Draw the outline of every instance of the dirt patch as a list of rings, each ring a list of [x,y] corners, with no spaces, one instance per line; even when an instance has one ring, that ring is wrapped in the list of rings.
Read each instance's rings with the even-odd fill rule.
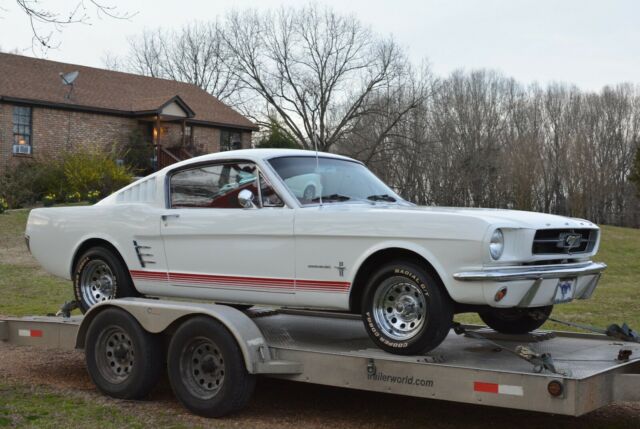
[[[631,403],[607,407],[580,418],[575,418],[477,406],[328,387],[264,378],[260,378],[252,401],[247,409],[240,413],[220,420],[209,420],[190,415],[174,398],[167,380],[163,379],[147,401],[125,401],[112,399],[99,394],[86,373],[83,353],[54,350],[45,351],[24,347],[0,345],[0,373],[6,383],[23,385],[44,386],[56,392],[76,396],[99,403],[120,408],[122,412],[151,417],[156,413],[171,414],[175,424],[200,427],[221,427],[285,428],[290,427],[321,428],[333,427],[348,428],[415,428],[427,425],[431,428],[485,428],[493,424],[508,427],[517,425],[521,428],[557,427],[582,429],[596,427],[637,428],[640,424],[640,403]]]

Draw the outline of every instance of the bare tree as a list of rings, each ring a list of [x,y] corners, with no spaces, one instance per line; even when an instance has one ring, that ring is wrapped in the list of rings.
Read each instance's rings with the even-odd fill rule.
[[[105,66],[112,69],[121,69],[149,76],[170,79],[194,84],[225,102],[236,105],[239,97],[239,82],[235,74],[235,60],[221,36],[221,26],[217,21],[209,23],[190,23],[175,31],[167,31],[160,29],[144,31],[140,36],[129,38],[129,53],[123,57],[115,58],[111,56],[103,58]]]
[[[116,19],[129,19],[136,14],[118,10],[115,6],[110,5],[98,0],[80,0],[71,8],[67,10],[62,10],[58,9],[53,6],[45,6],[43,1],[35,0],[15,0],[16,5],[27,17],[32,30],[33,38],[32,47],[37,47],[45,51],[59,46],[59,42],[55,40],[55,35],[60,32],[66,27],[73,24],[91,24],[93,14],[99,18],[104,16]],[[0,6],[0,11],[6,10]]]
[[[316,6],[310,6],[298,9],[287,8],[261,13],[254,11],[233,12],[227,19],[224,37],[238,62],[238,75],[246,87],[260,96],[272,112],[277,114],[287,132],[305,147],[328,151],[349,133],[358,119],[367,114],[370,100],[383,95],[406,71],[406,60],[402,51],[392,39],[380,39],[352,16],[341,16],[329,9]],[[405,110],[397,113],[397,117],[407,114]]]

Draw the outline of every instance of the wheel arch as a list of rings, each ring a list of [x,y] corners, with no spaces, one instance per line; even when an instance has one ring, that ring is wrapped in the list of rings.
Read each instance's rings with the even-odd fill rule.
[[[88,328],[97,315],[109,308],[118,308],[132,315],[140,324],[145,331],[154,334],[170,334],[180,325],[191,318],[201,316],[210,317],[223,325],[235,340],[244,358],[246,368],[249,373],[269,372],[267,366],[261,366],[260,362],[268,360],[260,354],[268,353],[267,343],[255,323],[244,313],[231,307],[213,304],[165,301],[152,301],[147,299],[133,298],[122,298],[114,300],[105,301],[94,306],[85,314],[76,337],[76,348],[83,349]]]
[[[349,308],[351,312],[360,313],[361,309],[361,302],[368,280],[373,273],[379,266],[388,261],[401,259],[409,262],[413,262],[423,267],[435,278],[439,285],[450,299],[454,302],[449,293],[443,280],[443,269],[438,265],[436,260],[424,250],[398,243],[394,243],[371,251],[359,264],[355,275],[353,279],[349,297]]]
[[[109,239],[101,237],[87,237],[80,241],[73,253],[70,263],[69,272],[72,279],[73,279],[74,271],[79,259],[84,252],[93,247],[104,247],[112,251],[124,266],[128,274],[129,270],[128,266],[120,251]]]

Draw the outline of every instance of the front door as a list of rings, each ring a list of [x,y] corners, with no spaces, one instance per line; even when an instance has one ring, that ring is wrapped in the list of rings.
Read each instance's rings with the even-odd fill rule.
[[[171,174],[169,181],[169,206],[161,220],[161,232],[165,248],[171,288],[177,296],[210,299],[220,302],[230,302],[254,304],[289,304],[294,302],[294,248],[293,229],[294,211],[286,207],[259,173],[257,166],[250,162],[218,162],[182,169]],[[245,189],[251,191],[254,196],[255,208],[242,208],[238,202],[238,194]]]

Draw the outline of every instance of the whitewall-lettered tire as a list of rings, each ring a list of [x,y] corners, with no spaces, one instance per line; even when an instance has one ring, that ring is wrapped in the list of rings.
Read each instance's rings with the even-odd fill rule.
[[[453,315],[453,306],[450,299],[435,278],[419,265],[411,262],[393,261],[383,266],[372,275],[364,293],[362,305],[362,315],[366,330],[374,342],[382,349],[392,353],[406,355],[425,353],[437,347],[446,337],[452,325]]]
[[[103,301],[115,298],[130,297],[139,295],[135,289],[126,268],[117,255],[110,249],[98,246],[89,249],[83,253],[74,269],[73,284],[75,298],[82,313],[86,313],[93,305]]]

